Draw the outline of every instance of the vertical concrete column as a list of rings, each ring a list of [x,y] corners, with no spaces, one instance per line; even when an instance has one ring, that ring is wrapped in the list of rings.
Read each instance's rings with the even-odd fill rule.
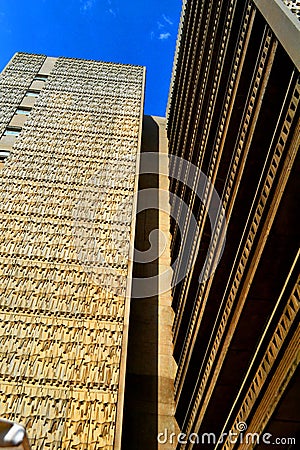
[[[172,308],[171,281],[170,277],[162,276],[170,269],[171,261],[170,250],[171,240],[171,236],[169,232],[170,222],[170,205],[168,199],[169,186],[168,169],[168,158],[160,157],[159,194],[159,229],[164,237],[164,241],[159,243],[159,248],[160,254],[158,267],[159,275],[158,317],[158,433],[161,438],[158,443],[158,450],[172,450],[176,448],[176,438],[172,439],[172,433],[178,434],[178,427],[174,415],[175,411],[174,398],[174,381],[176,370],[176,365],[173,355],[172,328],[174,317],[174,313]],[[168,154],[168,144],[166,128],[166,122],[164,118],[155,117],[154,119],[159,127],[159,151],[162,156]]]
[[[147,297],[148,293],[133,285],[133,291],[135,295],[131,300],[129,331],[128,357],[126,371],[125,401],[122,450],[139,450],[143,449],[159,450],[172,450],[176,448],[175,444],[165,441],[165,437],[178,432],[174,416],[174,386],[175,364],[173,357],[172,334],[173,313],[170,287],[170,281],[162,280],[160,275],[170,268],[169,204],[168,157],[162,158],[162,154],[167,156],[168,149],[164,118],[145,116],[144,119],[141,158],[141,173],[139,183],[139,191],[149,188],[153,194],[140,195],[138,199],[139,211],[137,222],[135,248],[141,251],[147,251],[149,247],[149,235],[154,230],[160,230],[158,242],[152,242],[157,257],[152,262],[144,263],[135,262],[133,272],[135,278],[142,278],[151,284],[153,295]],[[146,153],[151,153],[151,170],[146,166],[149,162]],[[162,432],[160,444],[158,437]]]
[[[44,62],[42,66],[39,71],[39,74],[48,76],[51,73],[58,58],[54,57],[47,57]]]

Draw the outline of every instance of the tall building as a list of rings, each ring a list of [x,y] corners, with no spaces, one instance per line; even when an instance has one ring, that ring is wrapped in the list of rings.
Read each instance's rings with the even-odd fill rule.
[[[137,189],[145,71],[140,67],[18,53],[10,61],[0,77],[0,155],[1,159],[0,246],[0,359],[0,389],[1,417],[18,421],[26,426],[32,449],[120,449],[122,423],[130,298]]]
[[[257,442],[242,440],[240,433],[272,434],[273,439],[283,437],[286,449],[300,428],[298,410],[299,394],[299,223],[297,216],[299,201],[299,45],[300,41],[299,2],[275,0],[221,1],[184,1],[168,109],[168,131],[170,159],[171,225],[171,252],[174,269],[173,290],[174,326],[174,355],[177,365],[175,381],[175,415],[182,433],[178,448],[253,448]],[[185,203],[192,215],[186,215]],[[192,217],[198,225],[195,233]],[[259,448],[265,448],[261,440]],[[215,191],[220,202],[216,202]]]

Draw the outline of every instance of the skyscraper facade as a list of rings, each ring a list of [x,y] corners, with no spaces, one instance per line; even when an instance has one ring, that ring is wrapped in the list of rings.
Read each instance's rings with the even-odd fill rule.
[[[170,160],[171,224],[172,239],[171,251],[174,268],[173,306],[175,313],[173,329],[174,351],[177,367],[175,382],[175,416],[184,435],[177,448],[251,448],[258,442],[242,441],[241,433],[269,433],[274,437],[293,438],[299,429],[299,417],[296,404],[299,397],[299,226],[297,218],[299,199],[299,45],[300,39],[299,2],[251,0],[243,2],[233,0],[227,1],[184,1],[168,109],[168,131]],[[214,202],[215,190],[220,200],[219,204]],[[192,215],[187,217],[184,201]],[[198,228],[194,231],[194,221]]]
[[[104,449],[120,448],[122,421],[134,234],[137,181],[141,135],[145,70],[141,67],[17,53],[0,75],[0,136],[1,178],[0,299],[1,308],[0,331],[0,389],[1,417],[17,421],[26,426],[32,449]]]

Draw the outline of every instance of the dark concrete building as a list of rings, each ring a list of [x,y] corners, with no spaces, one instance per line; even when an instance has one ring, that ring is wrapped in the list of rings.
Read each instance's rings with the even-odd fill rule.
[[[177,365],[175,384],[175,414],[179,427],[187,436],[186,442],[178,444],[178,448],[198,448],[194,434],[192,444],[188,438],[193,432],[198,435],[201,448],[254,448],[254,444],[231,440],[228,433],[271,433],[274,441],[276,437],[291,438],[299,431],[299,367],[299,221],[298,217],[299,197],[299,46],[300,42],[299,2],[274,0],[222,1],[194,1],[184,2],[168,109],[167,126],[171,164],[170,171],[172,254],[174,269],[173,305],[175,316],[173,328],[174,354]],[[187,221],[181,199],[185,202],[198,224],[198,233],[191,232],[191,217]],[[212,223],[214,188],[220,197],[219,208]],[[195,192],[201,183],[201,201]],[[195,179],[194,165],[200,172],[199,178]],[[187,160],[191,164],[182,164],[180,158]],[[284,448],[293,442],[286,440]],[[191,177],[193,184],[187,182]]]

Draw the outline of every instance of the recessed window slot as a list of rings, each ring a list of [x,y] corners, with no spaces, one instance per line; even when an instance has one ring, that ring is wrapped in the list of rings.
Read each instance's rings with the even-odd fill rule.
[[[6,158],[10,155],[10,151],[6,150],[4,150],[0,149],[0,162],[4,162]]]
[[[18,136],[20,134],[21,130],[21,128],[17,128],[9,127],[4,131],[4,136]]]
[[[39,97],[40,91],[38,91],[30,90],[26,92],[25,96],[28,97],[37,97],[35,98]]]
[[[46,75],[39,75],[39,74],[35,76],[34,79],[36,81],[41,81],[46,82],[48,78],[48,76]]]
[[[25,108],[19,107],[18,109],[17,107],[16,114],[19,115],[24,115],[28,116],[30,114],[31,110],[31,108]]]

